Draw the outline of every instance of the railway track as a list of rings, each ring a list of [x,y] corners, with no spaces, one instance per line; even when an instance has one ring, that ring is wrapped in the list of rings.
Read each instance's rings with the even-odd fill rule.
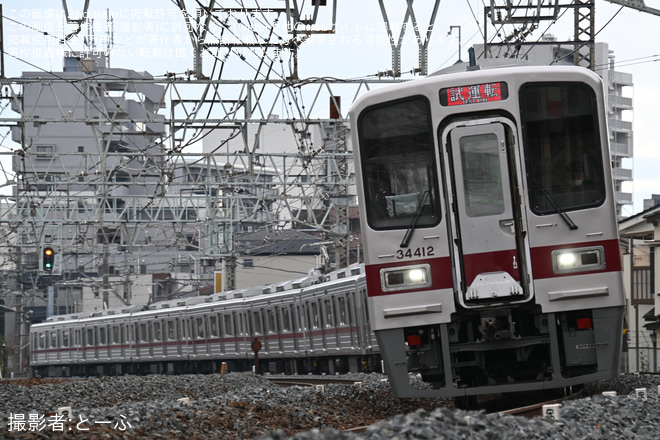
[[[568,400],[572,400],[584,397],[582,391],[578,391],[569,395],[541,402],[503,410],[494,411],[502,415],[512,415],[525,417],[530,419],[539,416],[543,416],[543,408],[547,405],[556,405]]]
[[[330,377],[325,378],[313,377],[288,377],[266,376],[267,380],[272,383],[283,387],[298,386],[309,387],[322,386],[330,384],[357,384],[361,383],[360,381]]]

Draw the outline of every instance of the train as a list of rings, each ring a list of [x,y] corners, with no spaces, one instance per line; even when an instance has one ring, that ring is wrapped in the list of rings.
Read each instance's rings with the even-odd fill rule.
[[[598,75],[582,67],[528,65],[510,60],[486,60],[480,63],[460,63],[424,78],[371,90],[357,98],[349,112],[365,264],[320,277],[310,277],[250,295],[230,293],[150,304],[146,309],[134,308],[53,317],[30,328],[32,374],[44,376],[195,373],[257,369],[264,372],[294,374],[384,370],[397,397],[453,397],[468,402],[480,395],[567,388],[616,376],[620,370],[625,302],[603,84]]]
[[[470,63],[461,63],[421,79],[368,91],[356,99],[349,112],[354,153],[370,321],[394,394],[400,397],[455,397],[469,401],[479,395],[524,392],[546,389],[566,390],[591,381],[615,377],[619,373],[623,339],[625,301],[603,82],[593,71],[577,66],[542,66],[511,60],[485,60],[477,64],[472,56]],[[418,387],[410,378],[418,374],[430,387]]]
[[[136,306],[49,317],[45,322],[33,324],[30,329],[30,367],[34,377],[100,376],[130,374],[180,374],[250,371],[261,373],[302,374],[327,374],[381,371],[380,353],[366,313],[366,283],[362,264],[327,274],[313,275],[284,283],[210,295],[156,302],[146,306]]]

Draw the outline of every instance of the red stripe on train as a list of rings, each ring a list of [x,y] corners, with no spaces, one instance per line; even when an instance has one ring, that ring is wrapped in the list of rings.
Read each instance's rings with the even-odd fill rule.
[[[594,241],[537,247],[530,249],[532,264],[532,278],[536,280],[559,277],[574,276],[597,273],[618,272],[622,271],[619,243],[617,239]],[[451,261],[449,257],[380,264],[367,265],[365,269],[369,297],[438,289],[454,289],[453,283]],[[557,274],[553,271],[552,252],[556,250],[567,249],[593,248],[599,246],[603,246],[606,264],[603,269],[575,273]],[[390,292],[383,292],[380,276],[381,269],[423,264],[430,263],[432,275],[432,283],[430,287],[421,289],[415,288]],[[467,265],[465,269],[466,279],[473,280],[479,273],[500,270],[512,273],[506,267],[511,265],[512,257],[518,253],[514,250],[467,255],[465,259]],[[514,278],[518,280],[519,276],[514,272]]]

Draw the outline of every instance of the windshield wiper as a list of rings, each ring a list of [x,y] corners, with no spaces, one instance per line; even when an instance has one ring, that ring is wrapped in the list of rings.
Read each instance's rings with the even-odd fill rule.
[[[535,180],[534,182],[542,192],[543,194],[550,203],[555,211],[560,214],[561,217],[565,222],[568,226],[570,230],[575,230],[579,228],[571,219],[565,211],[558,205],[556,201],[549,192],[542,184]]]
[[[406,232],[400,245],[401,248],[407,248],[411,239],[413,231],[415,229],[423,210],[425,202],[430,194],[430,190],[424,191],[424,193],[419,207]]]

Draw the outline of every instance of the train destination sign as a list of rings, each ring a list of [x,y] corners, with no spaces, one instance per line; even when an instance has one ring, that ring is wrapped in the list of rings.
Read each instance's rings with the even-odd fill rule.
[[[440,90],[440,103],[444,106],[453,106],[488,102],[501,101],[508,98],[508,88],[506,83],[502,82],[494,82],[488,83],[444,88]]]

